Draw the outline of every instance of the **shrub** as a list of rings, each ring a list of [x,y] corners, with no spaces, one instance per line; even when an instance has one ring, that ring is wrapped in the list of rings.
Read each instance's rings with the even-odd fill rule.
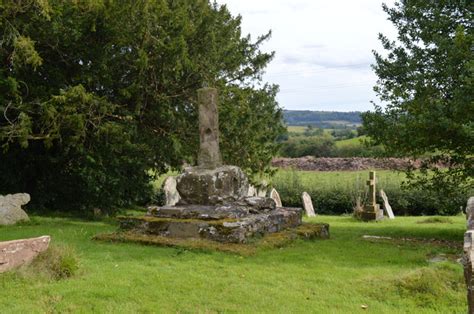
[[[38,274],[43,274],[52,279],[56,280],[68,278],[76,274],[79,268],[79,259],[74,249],[69,246],[61,245],[51,246],[37,257],[29,267],[33,271]]]
[[[335,146],[334,141],[332,137],[328,135],[322,136],[304,136],[292,137],[287,141],[282,143],[281,155],[285,157],[293,157],[291,158],[307,156],[323,157],[330,156]]]

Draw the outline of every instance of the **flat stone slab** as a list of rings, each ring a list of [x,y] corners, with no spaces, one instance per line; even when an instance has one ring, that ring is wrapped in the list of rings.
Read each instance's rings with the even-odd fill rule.
[[[199,219],[208,220],[217,220],[229,218],[242,218],[252,214],[268,213],[276,208],[275,202],[271,198],[253,197],[247,197],[231,204],[223,205],[187,205],[165,206],[152,206],[148,207],[148,216],[163,218]]]
[[[247,243],[251,238],[260,237],[268,233],[278,232],[288,228],[293,228],[302,224],[302,210],[299,208],[278,208],[264,213],[246,215],[245,217],[218,219],[211,220],[207,219],[194,219],[172,218],[147,216],[135,217],[118,217],[121,231],[131,231],[168,237],[185,238],[199,238],[228,243]],[[184,209],[176,208],[176,211],[185,211]]]
[[[49,245],[50,241],[50,236],[43,236],[36,238],[24,239],[9,241],[0,242],[0,273],[7,271],[12,269],[29,263],[39,254],[47,249]]]

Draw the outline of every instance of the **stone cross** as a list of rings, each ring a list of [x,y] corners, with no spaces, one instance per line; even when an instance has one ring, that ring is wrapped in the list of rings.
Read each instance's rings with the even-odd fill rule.
[[[370,203],[369,206],[374,206],[375,208],[376,202],[376,178],[375,171],[370,171],[369,174],[369,181],[368,179],[367,184],[369,187],[369,199]]]
[[[383,211],[380,210],[380,205],[376,203],[376,178],[375,171],[370,171],[369,176],[369,180],[366,182],[369,187],[369,204],[363,207],[363,211],[358,214],[361,219],[365,221],[376,220],[383,219]]]
[[[213,88],[203,88],[198,90],[197,91],[197,95],[199,107],[199,122],[200,144],[200,149],[198,157],[198,166],[207,169],[213,169],[222,165],[222,162],[219,145],[219,132],[218,109],[218,96],[217,89]]]

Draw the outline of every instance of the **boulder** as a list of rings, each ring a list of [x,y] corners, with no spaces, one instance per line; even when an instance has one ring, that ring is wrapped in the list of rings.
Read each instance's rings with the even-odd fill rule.
[[[17,194],[10,194],[4,196],[0,195],[0,225],[11,225],[23,220],[29,220],[29,218],[25,211],[20,206],[27,204],[30,200],[30,195],[26,193],[19,193]]]
[[[185,169],[185,171],[177,177],[177,189],[181,198],[179,205],[191,204],[202,205],[215,205],[231,203],[247,196],[249,185],[247,178],[241,169],[235,166],[222,166],[214,169],[206,169],[199,167],[192,167]]]
[[[50,236],[43,236],[36,238],[24,239],[9,241],[0,242],[0,273],[7,271],[12,269],[29,263],[39,254],[47,249],[49,245],[50,241]]]

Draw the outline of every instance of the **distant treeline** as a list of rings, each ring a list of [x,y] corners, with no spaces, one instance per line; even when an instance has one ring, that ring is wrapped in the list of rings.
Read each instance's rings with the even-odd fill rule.
[[[301,125],[310,125],[325,128],[329,126],[339,125],[343,126],[349,124],[361,124],[362,121],[360,116],[361,112],[346,112],[324,111],[313,111],[305,110],[307,111],[291,110],[284,110],[283,114],[285,122],[288,125],[296,126]]]

